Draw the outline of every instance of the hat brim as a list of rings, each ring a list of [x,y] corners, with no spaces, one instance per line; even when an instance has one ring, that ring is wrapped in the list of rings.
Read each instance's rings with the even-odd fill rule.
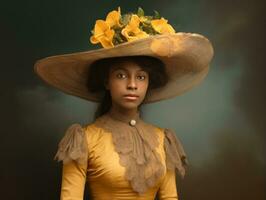
[[[206,76],[209,70],[209,65],[213,56],[213,48],[210,41],[205,37],[199,34],[178,32],[180,33],[161,35],[157,35],[146,38],[120,44],[108,49],[101,48],[101,49],[62,55],[52,56],[39,60],[35,63],[34,68],[35,72],[46,82],[50,85],[68,94],[76,96],[94,102],[99,102],[102,97],[102,93],[90,93],[87,88],[87,82],[88,74],[91,63],[102,58],[143,55],[155,57],[159,59],[165,64],[166,70],[169,80],[167,84],[163,87],[151,90],[147,94],[144,103],[150,103],[174,97],[183,93],[191,89],[200,83]]]

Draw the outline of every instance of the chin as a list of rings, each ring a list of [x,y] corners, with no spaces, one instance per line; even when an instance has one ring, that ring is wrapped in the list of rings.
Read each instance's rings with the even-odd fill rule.
[[[128,102],[121,105],[121,107],[123,107],[125,109],[133,109],[138,108],[139,104],[139,103],[132,102]]]

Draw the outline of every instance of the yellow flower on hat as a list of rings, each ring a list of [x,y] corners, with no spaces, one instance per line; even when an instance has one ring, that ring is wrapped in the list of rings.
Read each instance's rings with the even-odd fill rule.
[[[93,29],[92,32],[93,35],[89,38],[92,44],[96,44],[100,43],[104,48],[109,48],[119,44],[136,40],[149,37],[153,35],[171,33],[175,33],[174,29],[171,25],[167,23],[168,21],[160,16],[160,15],[156,10],[153,16],[144,15],[143,9],[139,7],[137,13],[128,13],[121,15],[120,6],[119,8],[108,13],[105,20],[97,20]]]
[[[108,14],[105,21],[103,20],[97,20],[93,31],[95,33],[90,38],[91,43],[94,44],[101,43],[101,45],[105,48],[107,48],[114,47],[113,40],[113,39],[115,32],[112,28],[112,27],[116,26],[121,27],[122,25],[120,22],[121,12],[120,7],[118,7],[118,11],[115,10],[108,13]]]
[[[173,27],[169,24],[167,22],[169,21],[163,18],[160,19],[156,19],[151,21],[151,24],[154,30],[161,34],[174,33],[175,33],[175,31]]]
[[[148,35],[145,31],[143,31],[139,28],[140,18],[136,15],[134,13],[131,17],[130,21],[127,26],[123,29],[122,29],[121,33],[128,41],[132,41],[143,38],[149,37],[149,33]]]
[[[105,48],[115,47],[112,41],[113,40],[114,32],[115,34],[114,30],[112,30],[110,26],[106,21],[102,20],[97,20],[94,29],[94,35],[90,37],[90,42],[94,44],[101,43],[101,45]]]
[[[106,18],[106,23],[108,23],[111,28],[115,26],[122,27],[122,24],[120,23],[121,13],[120,7],[118,7],[118,11],[114,10],[114,11],[109,12]]]

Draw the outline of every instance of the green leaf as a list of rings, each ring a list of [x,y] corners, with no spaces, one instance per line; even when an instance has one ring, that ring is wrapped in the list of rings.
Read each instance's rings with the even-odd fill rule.
[[[125,14],[121,16],[120,21],[124,26],[128,24],[131,18],[131,14]]]
[[[160,19],[161,17],[158,11],[154,10],[154,19]]]
[[[123,42],[123,39],[122,39],[120,34],[117,34],[116,36],[117,40],[121,43]]]
[[[142,29],[144,31],[150,35],[154,35],[158,33],[150,26],[143,26]]]
[[[121,35],[121,30],[115,30],[115,34],[113,38],[113,41],[114,45],[115,45],[126,42],[126,40],[122,34]]]
[[[151,24],[151,20],[149,19],[148,19],[146,21],[142,23],[144,26],[149,26]]]
[[[145,17],[149,20],[153,20],[155,18],[152,16],[147,16]]]
[[[144,16],[144,10],[140,7],[139,6],[137,13],[137,14],[139,17]]]

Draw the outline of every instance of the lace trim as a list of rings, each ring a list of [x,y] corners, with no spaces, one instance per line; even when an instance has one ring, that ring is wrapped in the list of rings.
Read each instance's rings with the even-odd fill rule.
[[[159,139],[154,127],[140,120],[138,122],[135,126],[129,126],[128,124],[112,119],[109,115],[104,115],[96,120],[95,125],[106,130],[112,134],[113,141],[116,151],[119,155],[120,159],[120,164],[126,168],[125,178],[130,182],[133,190],[141,194],[145,193],[149,188],[155,185],[163,174],[165,169],[160,156],[156,150],[159,145]],[[88,145],[85,136],[85,131],[80,124],[72,124],[67,130],[64,137],[63,137],[58,146],[58,150],[54,158],[55,160],[62,161],[64,164],[74,160],[81,164],[86,164],[88,156]],[[166,155],[166,166],[168,170],[172,170],[176,169],[183,179],[185,173],[185,169],[188,165],[188,160],[181,143],[174,132],[169,129],[164,129],[164,148]]]
[[[63,137],[58,146],[58,150],[54,158],[54,160],[63,161],[64,164],[74,160],[81,164],[85,164],[87,163],[88,151],[88,147],[85,136],[85,131],[80,124],[72,124],[67,130],[64,137]]]
[[[164,173],[165,169],[160,156],[155,149],[159,146],[158,136],[155,132],[155,128],[152,126],[147,124],[140,120],[138,122],[135,126],[131,126],[126,123],[115,120],[110,117],[111,116],[106,115],[97,119],[95,125],[106,130],[111,133],[116,152],[119,154],[120,159],[119,161],[121,165],[125,167],[125,178],[129,181],[131,185],[133,190],[139,193],[140,195],[146,192],[148,188],[153,187],[157,183]]]
[[[165,136],[164,141],[164,146],[166,154],[166,163],[167,169],[172,170],[176,169],[181,177],[183,178],[185,175],[185,170],[188,166],[189,163],[188,162],[187,157],[185,153],[182,145],[180,141],[172,130],[168,129],[164,129]]]

